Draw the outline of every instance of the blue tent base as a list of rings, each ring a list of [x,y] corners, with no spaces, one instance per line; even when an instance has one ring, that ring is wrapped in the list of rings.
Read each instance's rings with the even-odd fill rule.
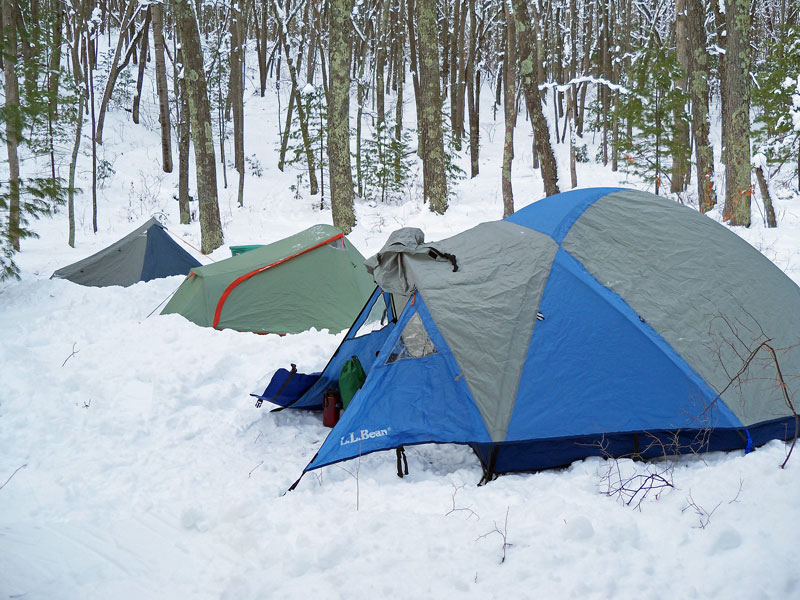
[[[750,428],[718,428],[710,430],[696,429],[673,431],[665,430],[653,432],[628,432],[564,438],[551,438],[531,441],[490,444],[470,444],[480,461],[487,481],[501,474],[515,472],[535,472],[548,469],[566,467],[575,461],[592,456],[608,458],[626,458],[649,460],[684,454],[740,450],[748,451],[775,439],[791,442],[796,436],[796,417],[788,417],[758,424]]]
[[[256,407],[260,407],[261,403],[265,401],[278,405],[278,411],[293,403],[310,389],[319,379],[320,373],[305,374],[296,372],[296,366],[292,363],[292,371],[282,368],[276,371],[262,395],[254,394],[249,395],[258,399]]]
[[[615,459],[628,458],[636,460],[655,460],[663,457],[683,454],[741,450],[747,453],[775,439],[789,443],[794,439],[800,427],[800,419],[789,417],[760,424],[751,428],[646,432],[628,432],[602,435],[538,440],[531,442],[509,442],[494,444],[468,444],[476,454],[483,471],[479,486],[503,474],[523,472],[531,473],[569,467],[573,462],[593,456]],[[321,467],[307,468],[287,491],[293,491],[307,472]],[[428,444],[449,443],[430,440],[402,445],[406,447]],[[377,452],[397,450],[391,448],[363,452],[362,456]],[[343,458],[323,465],[330,466],[350,459]],[[314,464],[315,456],[309,464]],[[492,455],[495,450],[494,462]]]

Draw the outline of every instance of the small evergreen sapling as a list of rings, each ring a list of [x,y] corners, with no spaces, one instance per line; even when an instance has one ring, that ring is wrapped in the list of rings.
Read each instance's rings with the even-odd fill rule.
[[[365,198],[376,199],[382,202],[397,200],[401,199],[408,184],[411,171],[410,150],[410,135],[406,130],[399,141],[394,135],[394,124],[384,121],[377,125],[371,135],[362,139],[361,156]]]
[[[758,152],[766,157],[767,166],[778,168],[793,163],[793,169],[797,179],[798,190],[800,190],[800,26],[787,26],[782,40],[776,39],[767,50],[765,59],[757,68],[756,80],[757,85],[753,87],[752,97],[756,115],[754,123],[754,141]]]
[[[678,62],[674,49],[666,47],[658,47],[645,50],[634,60],[631,73],[630,93],[622,97],[619,116],[631,124],[631,136],[620,134],[617,146],[623,160],[623,168],[653,183],[656,195],[669,176],[674,156],[685,153],[685,149],[679,148],[680,140],[676,140],[674,136],[676,118],[688,120],[686,109],[689,95],[675,85],[684,75]]]

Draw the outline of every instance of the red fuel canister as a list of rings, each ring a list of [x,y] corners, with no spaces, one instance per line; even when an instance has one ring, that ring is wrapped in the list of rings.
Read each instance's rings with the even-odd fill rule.
[[[323,399],[323,425],[327,427],[331,427],[335,426],[339,419],[339,405],[340,403],[338,390],[330,389],[325,392]]]

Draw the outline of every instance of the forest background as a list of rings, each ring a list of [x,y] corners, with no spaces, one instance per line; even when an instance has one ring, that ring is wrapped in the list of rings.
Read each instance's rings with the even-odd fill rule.
[[[515,131],[531,137],[531,165],[539,171],[547,196],[579,185],[576,163],[591,162],[636,174],[639,183],[706,212],[720,202],[723,219],[733,226],[750,226],[753,198],[770,226],[777,225],[770,194],[798,188],[800,161],[800,6],[787,0],[565,0],[358,0],[259,0],[150,2],[139,0],[2,0],[3,136],[8,156],[0,194],[2,276],[19,276],[14,258],[24,237],[35,235],[30,220],[66,205],[69,217],[68,245],[75,246],[75,196],[91,197],[93,230],[97,233],[98,191],[116,170],[103,151],[108,113],[125,110],[133,122],[160,132],[161,170],[178,173],[177,197],[181,224],[199,219],[202,251],[209,254],[224,243],[217,186],[236,186],[239,206],[247,200],[246,182],[263,174],[265,160],[297,171],[297,181],[286,190],[288,201],[302,197],[331,212],[333,224],[348,233],[355,224],[354,199],[396,202],[408,197],[415,183],[430,211],[444,213],[460,179],[477,177],[487,133],[480,103],[492,102],[493,119],[503,118],[504,143],[501,173],[504,216],[514,211],[512,176]],[[245,97],[276,94],[282,127],[278,152],[269,157],[247,152],[244,132],[260,125],[245,120]],[[155,79],[157,121],[141,111],[144,81]],[[84,156],[90,160],[89,186],[78,190],[75,171]],[[553,149],[564,148],[569,168],[559,168]]]

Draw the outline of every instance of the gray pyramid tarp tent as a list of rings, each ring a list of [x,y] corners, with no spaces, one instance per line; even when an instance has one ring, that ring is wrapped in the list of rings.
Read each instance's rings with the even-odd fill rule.
[[[98,287],[111,286],[128,286],[138,282],[175,275],[187,275],[192,268],[202,266],[194,257],[178,245],[155,218],[151,218],[148,222],[118,241],[93,255],[56,271],[51,278],[62,278],[81,285]]]
[[[577,190],[543,199],[500,221],[485,223],[440,242],[425,242],[421,230],[406,228],[395,232],[367,266],[379,287],[371,302],[401,299],[402,312],[379,331],[362,337],[354,334],[372,307],[367,305],[320,379],[334,385],[341,356],[359,355],[368,377],[305,471],[373,452],[422,443],[466,443],[475,450],[489,479],[493,474],[560,466],[588,456],[654,456],[700,450],[748,449],[772,439],[792,441],[799,425],[792,401],[800,391],[800,288],[777,267],[738,235],[694,210],[646,192],[607,188]],[[317,393],[299,398],[293,405],[301,408],[320,401]],[[374,338],[379,340],[378,352],[361,352]],[[786,387],[781,386],[776,364],[780,364]]]

